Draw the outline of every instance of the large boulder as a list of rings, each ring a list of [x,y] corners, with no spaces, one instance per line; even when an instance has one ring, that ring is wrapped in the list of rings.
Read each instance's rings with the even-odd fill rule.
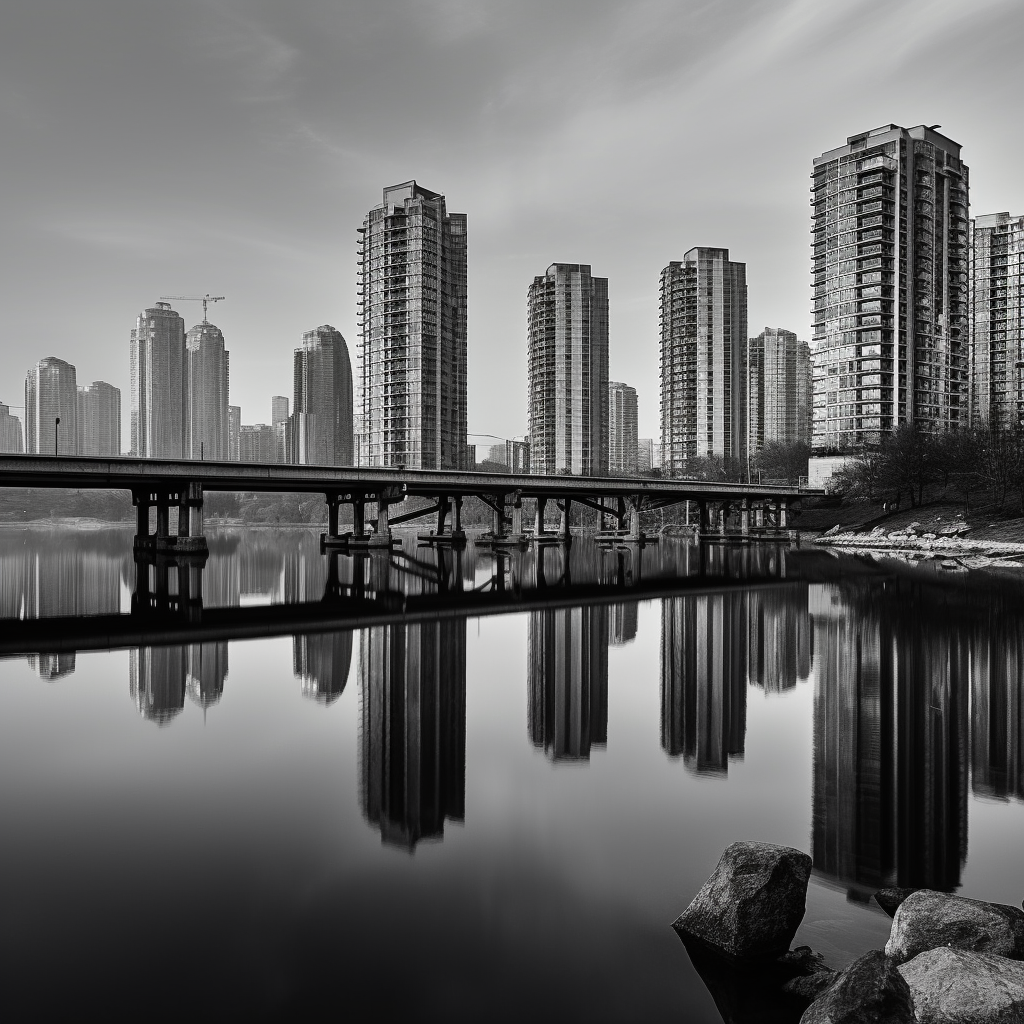
[[[915,1024],[914,1004],[910,989],[894,963],[878,950],[873,950],[859,958],[841,973],[829,989],[806,1009],[799,1024]]]
[[[894,917],[896,911],[905,899],[913,893],[920,889],[911,887],[891,887],[874,892],[874,898],[876,902],[890,918]]]
[[[898,968],[911,990],[918,1024],[1007,1024],[1024,1020],[1024,963],[1000,956],[941,947],[922,953]]]
[[[972,900],[926,889],[910,894],[896,910],[885,953],[901,964],[928,950],[945,946],[1021,959],[1024,955],[1024,912],[1015,907]]]
[[[809,856],[795,849],[754,842],[738,842],[725,849],[714,872],[688,907],[673,924],[674,928],[736,959],[765,959],[779,956],[787,951],[805,912],[806,894],[812,863]]]

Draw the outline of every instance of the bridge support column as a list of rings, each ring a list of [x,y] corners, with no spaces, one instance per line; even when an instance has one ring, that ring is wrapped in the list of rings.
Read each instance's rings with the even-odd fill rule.
[[[454,500],[453,527],[452,532],[453,538],[458,537],[464,537],[464,532],[461,519],[463,499],[461,495],[455,495]]]
[[[638,495],[632,500],[629,512],[629,540],[638,541],[642,539],[641,524],[641,512],[644,499],[642,495]]]
[[[730,530],[729,525],[729,517],[732,511],[730,503],[723,501],[720,506],[720,518],[719,531],[723,537],[729,534]]]
[[[710,525],[708,503],[704,499],[696,501],[698,514],[696,530],[698,537],[704,537],[709,531]]]
[[[157,544],[159,545],[161,541],[166,541],[170,535],[169,524],[169,512],[170,504],[169,497],[166,493],[162,493],[157,496],[156,504],[157,508],[156,532]]]
[[[336,539],[339,535],[339,516],[340,496],[335,493],[328,493],[325,495],[328,511],[328,522],[327,535],[328,539]]]
[[[544,519],[546,503],[547,499],[539,496],[536,500],[535,536],[540,537],[545,534],[545,528]]]
[[[439,537],[443,533],[447,516],[451,506],[450,499],[446,496],[441,496],[438,500],[438,506],[436,533]]]
[[[148,492],[133,492],[133,501],[136,507],[137,524],[136,529],[135,548],[147,544],[150,536],[149,529],[150,496]]]
[[[520,494],[516,492],[512,508],[512,520],[511,535],[515,538],[520,538],[523,532],[522,527],[522,499]]]
[[[779,527],[784,530],[788,528],[788,501],[785,499],[781,499],[779,503],[778,522]]]
[[[353,537],[363,537],[365,534],[365,501],[361,496],[354,498],[352,502],[353,512]]]
[[[750,502],[748,498],[744,498],[741,503],[740,510],[740,528],[742,535],[749,536],[750,532]]]

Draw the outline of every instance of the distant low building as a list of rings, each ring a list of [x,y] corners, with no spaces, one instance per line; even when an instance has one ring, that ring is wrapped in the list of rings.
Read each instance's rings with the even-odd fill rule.
[[[853,460],[853,456],[823,456],[823,457],[810,457],[808,469],[808,486],[814,488],[828,488],[834,476]]]
[[[506,450],[505,463],[512,474],[529,474],[531,470],[531,461],[530,442],[524,437],[518,437],[507,441],[505,446]]]
[[[24,452],[24,441],[21,420],[16,416],[10,414],[8,406],[0,403],[0,452],[7,454],[20,454]]]
[[[272,425],[261,424],[241,425],[239,435],[239,462],[246,463],[274,464],[279,462],[275,432]]]
[[[647,438],[640,438],[638,441],[637,472],[641,474],[648,472],[654,467],[653,461],[654,453],[654,444],[653,439]]]
[[[228,410],[228,424],[229,444],[228,461],[240,461],[240,455],[239,444],[241,424],[241,406],[229,405]]]

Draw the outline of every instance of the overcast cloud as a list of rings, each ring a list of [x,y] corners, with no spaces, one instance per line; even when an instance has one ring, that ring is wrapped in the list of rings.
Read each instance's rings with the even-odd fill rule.
[[[809,336],[809,178],[812,157],[878,124],[937,124],[962,146],[971,171],[972,212],[1024,211],[1024,134],[1020,129],[1024,6],[1017,0],[689,0],[498,2],[490,0],[172,0],[35,0],[6,4],[0,18],[0,136],[3,140],[0,399],[21,409],[25,371],[39,358],[54,354],[77,364],[79,383],[102,378],[122,388],[127,436],[129,332],[139,311],[162,295],[211,291],[228,297],[211,312],[231,350],[231,395],[247,422],[269,422],[271,394],[291,394],[291,351],[304,331],[328,322],[341,330],[355,351],[355,231],[386,185],[414,177],[469,217],[469,419],[471,431],[508,437],[525,430],[525,295],[530,280],[554,261],[589,263],[610,282],[611,375],[638,388],[641,435],[658,437],[658,278],[661,268],[695,245],[725,246],[747,266],[750,333],[775,325]],[[177,304],[188,325],[202,319],[199,304]]]

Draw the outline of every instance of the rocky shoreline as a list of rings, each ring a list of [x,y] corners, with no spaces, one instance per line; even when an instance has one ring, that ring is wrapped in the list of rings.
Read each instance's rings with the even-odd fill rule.
[[[726,849],[710,878],[673,925],[727,1024],[870,1024],[1000,1024],[1024,1020],[1024,911],[1016,907],[982,902],[924,889],[887,889],[876,894],[876,902],[894,919],[885,949],[868,951],[839,973],[808,947],[790,948],[805,911],[812,859],[801,851],[762,843],[739,842]]]
[[[887,552],[892,554],[920,558],[940,558],[951,562],[950,568],[1024,568],[1024,543],[968,538],[969,528],[963,522],[955,522],[935,531],[926,530],[919,522],[890,532],[878,526],[869,532],[842,531],[838,526],[812,539],[813,544],[834,548]]]

